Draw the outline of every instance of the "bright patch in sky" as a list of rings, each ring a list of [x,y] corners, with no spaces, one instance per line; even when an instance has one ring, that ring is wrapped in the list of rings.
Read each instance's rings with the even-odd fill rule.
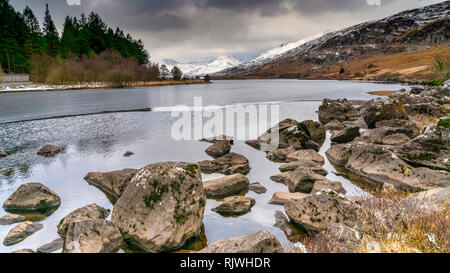
[[[75,5],[81,5],[81,0],[66,0],[68,5],[72,6]]]

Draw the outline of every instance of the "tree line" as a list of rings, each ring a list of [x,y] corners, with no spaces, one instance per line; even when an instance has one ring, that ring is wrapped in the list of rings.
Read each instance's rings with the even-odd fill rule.
[[[0,0],[0,64],[4,73],[29,73],[33,81],[53,83],[107,81],[117,78],[119,82],[124,80],[141,81],[155,80],[159,78],[159,65],[151,63],[149,54],[141,40],[135,40],[129,34],[125,34],[120,28],[112,29],[104,22],[98,14],[92,12],[87,16],[83,13],[79,18],[67,16],[65,19],[61,37],[53,21],[47,4],[42,26],[42,31],[37,18],[28,6],[22,12],[18,12],[10,5],[9,0]]]

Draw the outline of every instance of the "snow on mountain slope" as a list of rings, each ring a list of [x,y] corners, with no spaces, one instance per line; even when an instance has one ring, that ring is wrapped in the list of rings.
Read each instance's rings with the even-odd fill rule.
[[[162,60],[162,64],[165,64],[169,69],[169,70],[176,66],[181,69],[184,75],[191,76],[202,76],[208,74],[212,74],[222,70],[226,69],[240,65],[241,62],[238,60],[228,56],[221,56],[217,58],[208,58],[202,61],[195,62],[181,63],[171,59],[166,59]]]

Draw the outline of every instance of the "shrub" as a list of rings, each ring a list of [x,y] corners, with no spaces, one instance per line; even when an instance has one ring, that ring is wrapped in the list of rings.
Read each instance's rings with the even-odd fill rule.
[[[341,66],[339,73],[340,74],[341,74],[345,73],[345,69],[342,67]]]

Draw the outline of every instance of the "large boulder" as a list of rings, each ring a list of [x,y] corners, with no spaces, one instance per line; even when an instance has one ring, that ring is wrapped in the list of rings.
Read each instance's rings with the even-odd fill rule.
[[[301,150],[291,153],[287,156],[287,160],[288,162],[292,162],[304,160],[310,160],[315,162],[322,166],[325,164],[325,159],[317,152],[313,150],[309,149],[305,150]]]
[[[277,148],[287,148],[291,146],[296,150],[314,147],[320,147],[325,139],[325,130],[322,124],[318,122],[310,120],[300,122],[290,119],[286,119],[267,131],[256,140],[252,140],[245,142],[249,145],[257,149],[264,149],[264,144],[268,147],[275,148],[270,145],[273,140],[274,144],[278,144]],[[273,134],[276,134],[277,139],[272,139]]]
[[[9,225],[21,222],[25,220],[26,219],[24,216],[15,214],[8,214],[0,218],[0,225]]]
[[[230,142],[225,140],[221,140],[216,142],[209,147],[207,148],[205,152],[209,155],[214,158],[217,158],[229,153],[231,150],[231,144]]]
[[[219,198],[241,193],[241,192],[249,188],[249,181],[247,177],[241,174],[235,174],[216,179],[203,183],[203,187],[206,195],[209,198]]]
[[[114,199],[112,200],[117,200],[123,192],[130,182],[138,170],[136,169],[125,169],[116,171],[108,172],[91,172],[87,174],[84,178],[89,184],[93,185],[109,195]]]
[[[300,161],[296,161],[284,164],[283,165],[279,167],[280,172],[284,172],[293,171],[299,168],[307,168],[316,173],[325,176],[328,174],[328,171],[321,166],[321,165],[314,161],[308,160],[298,160]]]
[[[357,144],[351,146],[351,153],[346,164],[346,168],[350,174],[356,177],[356,179],[369,183],[390,184],[406,190],[426,190],[438,187],[444,187],[450,184],[448,172],[432,170],[427,168],[414,168],[403,161],[385,147],[380,145],[370,144]]]
[[[392,119],[390,120],[383,120],[376,123],[376,128],[381,128],[385,127],[390,128],[385,136],[388,135],[395,133],[402,133],[406,135],[411,139],[416,137],[420,134],[420,130],[418,129],[416,124],[414,122],[407,120],[396,119]]]
[[[277,238],[272,234],[268,232],[263,230],[256,233],[245,236],[238,237],[220,240],[205,248],[198,253],[252,253],[256,254],[267,253],[283,253],[283,248],[281,244]]]
[[[146,166],[138,172],[115,204],[111,220],[120,230],[125,240],[138,247],[148,252],[155,252],[168,251],[180,248],[190,239],[199,235],[201,230],[206,199],[201,178],[200,167],[196,164],[177,162],[162,162]]]
[[[328,159],[332,164],[337,166],[340,167],[344,167],[346,164],[351,153],[351,149],[350,145],[342,144],[337,144],[339,145],[334,145],[329,148],[326,152],[326,155]]]
[[[59,196],[52,190],[45,186],[39,183],[28,183],[22,185],[4,202],[3,207],[6,211],[13,212],[35,212],[48,213],[52,212],[57,209],[60,205],[61,200]]]
[[[281,205],[283,206],[288,202],[292,200],[297,200],[302,199],[310,195],[307,195],[309,194],[297,192],[293,193],[285,192],[275,192],[272,197],[268,204],[277,205]]]
[[[419,95],[415,95],[410,93],[402,92],[389,96],[394,98],[400,102],[404,107],[407,114],[411,116],[420,116],[439,117],[444,116],[448,113],[445,108],[442,104],[444,103],[443,98],[445,96],[439,97],[441,96],[430,96],[424,93]]]
[[[212,209],[212,211],[214,211],[222,215],[227,216],[241,215],[250,212],[252,207],[255,205],[255,201],[253,198],[241,196],[231,196],[233,197],[228,197],[224,199],[222,204],[217,207]]]
[[[59,146],[55,145],[45,145],[38,150],[37,155],[39,155],[45,157],[52,157],[60,153],[61,152],[61,148]]]
[[[282,162],[286,161],[288,155],[296,151],[291,145],[290,147],[286,148],[280,148],[274,151],[267,152],[267,156],[266,157],[270,160],[277,162]]]
[[[329,122],[323,127],[327,130],[341,130],[345,128],[345,126],[340,122],[336,120],[334,120]]]
[[[286,213],[292,221],[306,230],[314,232],[319,232],[327,229],[328,226],[335,223],[342,223],[352,227],[356,226],[358,220],[357,213],[358,205],[352,202],[341,195],[324,193],[325,192],[319,193],[307,196],[308,197],[302,199],[289,201],[285,206]]]
[[[399,146],[406,143],[411,140],[409,137],[402,133],[398,133],[400,134],[395,134],[387,136],[382,139],[381,144],[385,145],[398,146]]]
[[[334,131],[331,137],[331,141],[335,143],[345,143],[353,141],[355,138],[361,136],[359,127],[346,127],[346,128],[339,131]]]
[[[450,205],[450,187],[447,187],[443,188],[438,188],[426,191],[424,191],[412,194],[402,200],[402,202],[411,204],[418,205],[422,204],[426,202],[432,203],[439,206],[446,206]]]
[[[8,246],[16,244],[20,242],[29,236],[42,229],[44,224],[29,221],[25,221],[17,225],[10,230],[3,242],[4,246]]]
[[[230,153],[213,160],[207,160],[199,162],[198,163],[202,172],[207,174],[214,173],[222,173],[227,175],[239,173],[245,175],[246,175],[250,172],[251,168],[250,168],[248,159],[244,156],[236,153]]]
[[[340,121],[340,122],[355,118],[361,115],[360,114],[359,111],[352,106],[350,102],[346,99],[338,99],[336,100],[324,99],[321,106],[320,106],[318,111],[319,119],[322,124],[326,124],[334,120]]]
[[[402,104],[397,100],[388,97],[384,97],[380,98],[373,99],[367,102],[361,107],[361,111],[363,116],[366,123],[369,128],[375,128],[377,121],[396,119],[403,119],[408,120],[409,118]]]
[[[323,176],[316,173],[307,168],[297,168],[296,170],[289,172],[285,172],[277,175],[271,176],[271,180],[276,181],[274,182],[282,183],[288,186],[289,190],[292,192],[296,192],[311,193],[315,182],[318,181],[326,181],[327,179]]]
[[[90,219],[89,220],[75,221],[70,224],[64,246],[63,253],[111,253],[118,249],[123,243],[123,238],[118,228],[114,226],[114,224],[109,221],[101,219],[94,220]]]
[[[84,207],[75,210],[62,219],[57,226],[57,232],[61,237],[65,238],[68,230],[72,222],[87,220],[105,219],[109,216],[110,212],[109,210],[99,206],[96,204],[91,204]]]
[[[425,129],[424,133],[418,137],[402,145],[396,149],[396,154],[401,158],[406,161],[417,165],[421,165],[433,168],[443,169],[449,171],[450,171],[450,144],[450,119],[448,118],[441,119],[433,125]]]

